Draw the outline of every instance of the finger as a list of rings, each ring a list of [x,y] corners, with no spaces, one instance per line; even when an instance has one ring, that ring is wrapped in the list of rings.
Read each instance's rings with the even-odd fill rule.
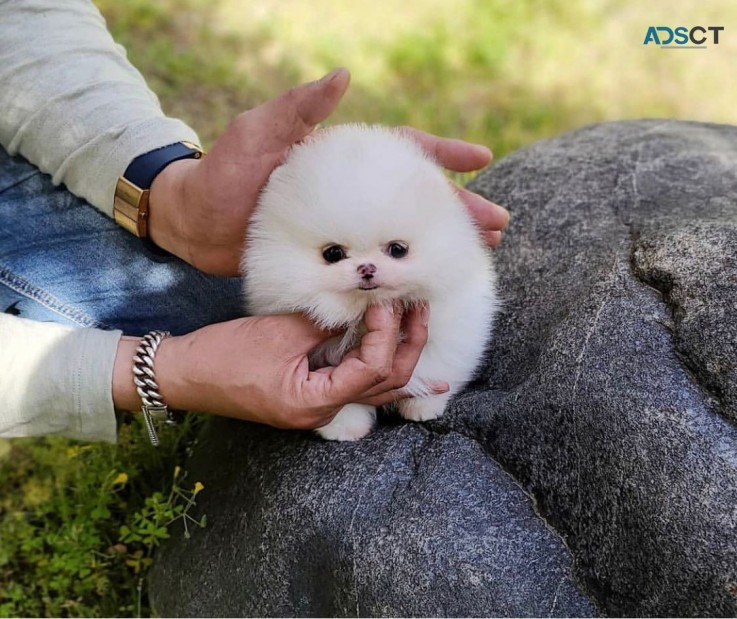
[[[308,380],[313,379],[315,386],[323,389],[322,398],[327,404],[342,404],[357,400],[369,389],[383,382],[391,375],[399,334],[402,315],[399,307],[383,306],[370,306],[365,314],[364,319],[367,332],[361,339],[357,357],[345,357],[330,373],[311,373]]]
[[[381,406],[412,397],[416,397],[409,390],[402,388],[390,391],[368,398],[360,400],[359,403],[367,404],[375,406]],[[449,392],[450,388],[448,383],[440,381],[433,381],[432,383],[428,383],[429,395],[438,395]]]
[[[300,85],[248,112],[255,126],[269,127],[264,136],[265,142],[261,144],[267,152],[279,153],[312,132],[316,125],[326,119],[335,109],[350,84],[350,73],[345,68],[339,68],[317,81]]]
[[[508,225],[510,218],[510,213],[504,208],[463,187],[455,186],[455,189],[469,212],[482,230],[492,230],[501,231]]]
[[[501,242],[502,238],[502,233],[499,231],[487,231],[482,233],[482,237],[485,243],[488,247],[495,248],[499,246]]]
[[[308,133],[318,124],[330,116],[337,106],[347,90],[349,86],[351,78],[350,72],[345,67],[339,67],[318,80],[307,85],[306,90],[311,87],[311,91],[307,93],[298,108],[297,112],[303,122],[309,129]],[[306,133],[295,138],[300,140]]]
[[[379,395],[359,401],[359,404],[368,404],[371,406],[383,406],[411,398],[416,397],[405,389],[396,389],[393,391],[388,391]],[[451,390],[447,382],[444,386],[432,387],[430,390],[429,395],[440,395]]]
[[[367,391],[362,397],[370,397],[384,393],[391,390],[401,389],[410,381],[428,337],[428,329],[430,310],[426,302],[415,306],[405,313],[402,322],[402,331],[404,335],[404,339],[397,347],[391,374],[386,380]]]
[[[492,152],[485,146],[471,143],[456,139],[439,137],[422,131],[412,127],[402,127],[398,130],[413,139],[442,166],[450,170],[458,172],[467,172],[480,169],[489,164],[492,158]]]

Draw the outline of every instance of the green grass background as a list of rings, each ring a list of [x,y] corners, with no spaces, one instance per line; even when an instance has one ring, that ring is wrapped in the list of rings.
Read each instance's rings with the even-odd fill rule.
[[[539,138],[599,120],[661,116],[730,122],[737,118],[734,72],[737,55],[737,4],[730,0],[653,0],[649,2],[605,0],[373,0],[369,2],[274,0],[170,1],[130,0],[124,4],[103,0],[100,4],[117,39],[128,47],[131,60],[141,69],[161,98],[165,110],[190,122],[208,144],[235,114],[299,82],[316,78],[336,66],[347,66],[353,73],[352,87],[335,116],[335,122],[360,121],[414,125],[427,130],[487,143],[499,156]],[[648,25],[725,25],[720,45],[708,50],[666,50],[642,45]]]
[[[205,146],[211,144],[233,116],[302,81],[315,79],[336,66],[348,66],[353,76],[351,88],[331,122],[355,121],[412,125],[436,133],[488,144],[498,157],[536,140],[596,121],[659,116],[731,123],[737,121],[737,88],[734,75],[737,58],[737,4],[731,0],[654,0],[644,3],[633,0],[420,0],[359,2],[276,0],[243,1],[231,0],[99,0],[99,5],[114,35],[160,97],[165,112],[185,120],[198,131]],[[144,431],[136,424],[125,428],[120,446],[97,445],[84,448],[62,439],[0,441],[0,615],[87,616],[148,614],[143,562],[167,533],[166,522],[174,513],[161,505],[174,484],[174,467],[185,460],[191,428],[169,434],[164,448],[155,454],[147,445]],[[641,45],[649,25],[724,25],[720,45],[706,50],[665,50]],[[123,532],[139,525],[153,530],[146,544]],[[196,479],[176,482],[191,488]],[[127,482],[113,483],[123,472]]]

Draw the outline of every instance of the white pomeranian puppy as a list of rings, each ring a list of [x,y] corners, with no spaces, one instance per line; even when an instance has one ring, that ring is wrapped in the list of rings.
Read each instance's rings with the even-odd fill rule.
[[[430,308],[428,340],[406,390],[414,396],[397,402],[398,411],[406,420],[423,421],[441,416],[450,398],[470,380],[488,343],[497,306],[496,278],[492,263],[473,220],[439,166],[410,137],[398,130],[360,125],[345,125],[323,130],[291,148],[283,165],[275,169],[262,193],[247,233],[247,241],[242,263],[248,309],[251,315],[303,312],[324,327],[346,327],[346,336],[331,339],[310,357],[313,366],[335,365],[359,340],[363,315],[369,305],[400,300],[408,304],[426,300]],[[331,422],[317,431],[325,440],[357,440],[370,432],[375,423],[375,407],[357,403],[345,405]],[[451,391],[441,395],[429,395],[428,381],[448,381]]]

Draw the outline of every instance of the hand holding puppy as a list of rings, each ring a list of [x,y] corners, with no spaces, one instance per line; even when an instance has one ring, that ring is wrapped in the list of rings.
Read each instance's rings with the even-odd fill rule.
[[[156,371],[162,393],[171,409],[203,411],[260,422],[283,428],[319,428],[329,423],[344,404],[352,401],[377,407],[407,395],[401,390],[411,377],[427,339],[427,307],[412,309],[404,315],[379,306],[370,308],[365,318],[368,329],[357,348],[335,366],[309,371],[308,353],[333,333],[318,328],[301,315],[254,316],[206,327],[190,334],[164,340],[156,357]],[[332,113],[348,88],[350,74],[340,68],[319,81],[302,85],[235,118],[204,159],[176,161],[165,168],[151,186],[149,232],[153,242],[206,273],[228,276],[238,275],[246,230],[260,192],[274,169],[282,163],[290,147],[307,136]],[[479,169],[491,162],[488,148],[452,139],[441,138],[410,128],[404,129],[444,168],[461,172]],[[508,211],[461,187],[455,189],[481,229],[488,245],[497,246],[509,218]],[[130,363],[138,338],[122,338],[114,371],[113,397],[116,407],[134,410],[141,403],[132,388]],[[441,381],[428,386],[437,394],[446,392],[450,387]],[[406,337],[398,345],[399,326]]]
[[[334,111],[349,85],[350,75],[346,69],[337,69],[319,81],[301,85],[235,118],[202,160],[188,159],[172,163],[156,178],[151,188],[149,229],[151,238],[155,243],[204,272],[228,276],[237,275],[245,234],[244,222],[248,222],[255,207],[258,195],[274,168],[280,164],[290,146],[304,138]],[[408,132],[446,169],[462,172],[480,169],[491,161],[491,153],[486,147],[434,136],[408,127]],[[457,188],[459,194],[482,230],[489,246],[497,246],[509,217],[506,210],[465,189]]]
[[[328,424],[345,403],[359,401],[381,406],[403,395],[401,389],[410,378],[427,338],[428,308],[417,307],[404,314],[397,308],[374,306],[366,314],[367,331],[356,350],[338,366],[309,371],[308,352],[335,333],[318,328],[305,317],[298,315],[248,317],[205,327],[187,335],[168,338],[161,343],[155,361],[156,373],[161,393],[171,409],[199,411],[263,423],[281,428],[302,429],[317,428]],[[113,398],[116,409],[135,410],[140,407],[140,399],[135,391],[130,361],[139,342],[139,338],[123,337],[120,342],[113,375]],[[397,344],[400,327],[405,334],[403,341]],[[436,385],[437,393],[446,390],[447,386]]]

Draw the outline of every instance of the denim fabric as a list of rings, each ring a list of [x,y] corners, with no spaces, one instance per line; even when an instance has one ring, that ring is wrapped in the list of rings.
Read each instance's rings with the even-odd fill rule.
[[[54,187],[49,177],[21,157],[11,157],[0,147],[0,310],[31,319],[107,329],[116,328],[127,334],[139,335],[153,329],[164,329],[176,334],[188,332],[206,324],[227,320],[243,314],[239,279],[204,275],[178,258],[157,256],[146,250],[139,241],[83,200],[74,196],[63,187]]]

